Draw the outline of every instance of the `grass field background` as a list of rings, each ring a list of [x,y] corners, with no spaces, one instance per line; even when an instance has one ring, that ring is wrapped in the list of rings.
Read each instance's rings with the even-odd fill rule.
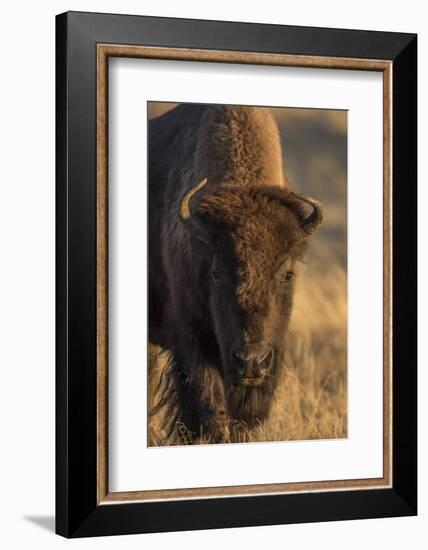
[[[320,230],[312,237],[305,262],[299,268],[293,312],[287,342],[287,354],[283,368],[283,374],[269,418],[262,424],[250,431],[244,430],[235,433],[234,441],[266,441],[343,438],[347,436],[347,198],[347,113],[343,111],[276,108],[271,110],[278,123],[281,135],[285,171],[291,187],[298,192],[310,195],[323,203],[325,219]],[[163,428],[163,411],[150,418],[149,445],[187,444],[189,440],[184,426],[180,426],[176,434],[167,439]],[[165,363],[155,348],[150,347],[150,364],[149,402],[154,405],[158,397],[155,390]],[[149,117],[159,116],[175,104],[153,103],[149,103]]]

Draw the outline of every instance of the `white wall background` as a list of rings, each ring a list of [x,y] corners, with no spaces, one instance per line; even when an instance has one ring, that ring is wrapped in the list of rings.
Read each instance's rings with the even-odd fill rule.
[[[284,526],[79,540],[70,542],[53,535],[54,489],[54,16],[66,9],[300,25],[419,32],[419,72],[420,98],[425,89],[428,22],[425,15],[424,4],[418,0],[409,0],[405,3],[390,0],[345,2],[338,0],[283,2],[268,0],[261,2],[218,0],[214,2],[163,0],[141,2],[128,0],[34,2],[8,2],[3,5],[0,21],[1,58],[0,113],[0,315],[0,521],[0,545],[5,548],[58,548],[68,544],[81,548],[136,548],[142,545],[178,549],[244,546],[248,549],[273,546],[296,548],[360,549],[365,545],[371,548],[379,546],[393,550],[409,547],[416,550],[425,548],[428,529],[427,477],[422,467],[420,473],[420,516],[411,518]],[[424,324],[420,314],[420,465],[426,460],[426,441],[421,437],[426,428],[427,407],[422,397],[427,391],[427,377],[422,370],[424,350],[423,336]],[[426,107],[421,103],[419,112],[420,128],[420,226],[423,231],[422,212],[428,208],[422,183],[426,174],[422,152],[426,149]],[[420,313],[427,310],[426,296],[420,289]],[[424,256],[420,262],[420,281],[425,277]],[[426,240],[422,234],[419,243],[421,254]]]

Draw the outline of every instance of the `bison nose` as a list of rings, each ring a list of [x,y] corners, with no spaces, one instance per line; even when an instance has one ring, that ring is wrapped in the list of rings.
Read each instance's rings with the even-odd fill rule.
[[[273,348],[267,348],[259,349],[257,352],[253,350],[234,350],[233,355],[235,362],[235,371],[240,376],[252,376],[261,369],[267,369],[271,364],[273,356]]]

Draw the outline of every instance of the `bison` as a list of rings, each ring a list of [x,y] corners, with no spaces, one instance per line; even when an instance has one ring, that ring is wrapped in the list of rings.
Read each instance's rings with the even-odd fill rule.
[[[154,410],[166,405],[169,433],[173,431],[178,422],[183,423],[196,441],[202,434],[211,442],[229,442],[231,423],[240,423],[250,428],[268,418],[284,360],[287,328],[291,314],[296,275],[296,263],[301,257],[308,238],[322,223],[322,207],[316,200],[291,192],[283,172],[281,145],[278,128],[268,109],[252,107],[182,104],[149,122],[149,341],[168,351],[167,381],[160,400]]]

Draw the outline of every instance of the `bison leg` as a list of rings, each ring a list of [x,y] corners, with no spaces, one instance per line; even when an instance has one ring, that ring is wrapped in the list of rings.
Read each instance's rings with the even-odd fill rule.
[[[192,432],[195,443],[209,442],[220,443],[225,443],[229,441],[229,420],[226,411],[223,382],[219,374],[215,368],[200,367],[192,370],[180,392],[180,403],[181,419],[184,425]]]

